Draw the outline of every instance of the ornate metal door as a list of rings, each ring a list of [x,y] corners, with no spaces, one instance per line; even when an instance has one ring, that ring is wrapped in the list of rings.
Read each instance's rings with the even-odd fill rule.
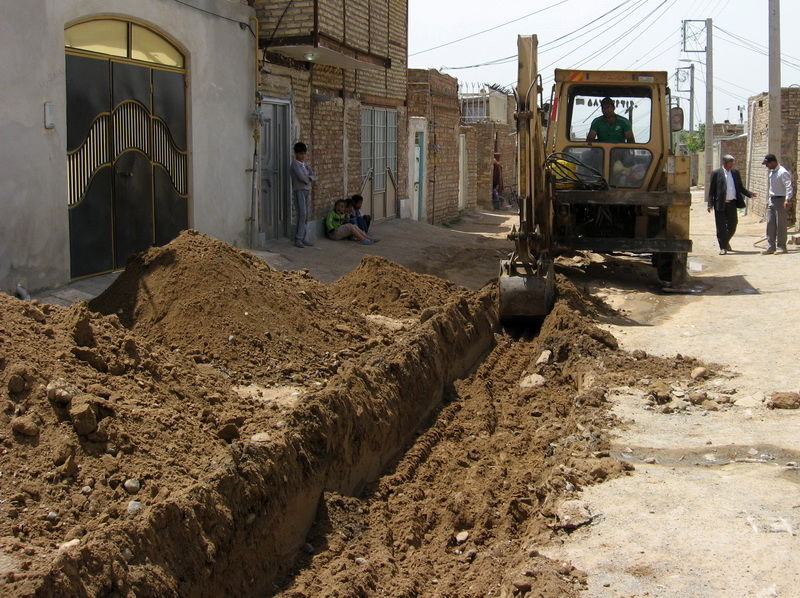
[[[123,267],[128,257],[153,245],[165,244],[188,226],[185,100],[184,73],[106,59],[66,54],[68,165],[68,195],[72,278],[81,277]]]

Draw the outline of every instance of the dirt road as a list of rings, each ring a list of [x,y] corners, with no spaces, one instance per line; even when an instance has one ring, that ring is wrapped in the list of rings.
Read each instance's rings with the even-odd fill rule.
[[[796,338],[800,325],[800,304],[797,299],[800,270],[800,250],[791,247],[788,255],[760,256],[764,226],[751,216],[743,217],[733,243],[735,253],[718,256],[712,216],[707,214],[701,195],[695,192],[691,224],[694,249],[689,262],[697,295],[656,295],[623,267],[619,277],[597,281],[595,266],[585,280],[595,293],[625,313],[630,321],[606,325],[625,348],[660,355],[687,354],[718,365],[707,385],[728,391],[735,402],[730,409],[717,411],[678,411],[668,414],[642,409],[642,402],[620,390],[614,411],[631,425],[617,430],[612,453],[636,464],[634,475],[587,489],[584,496],[598,515],[595,525],[577,531],[568,542],[546,554],[569,560],[589,574],[589,596],[737,597],[797,596],[800,583],[800,561],[796,557],[800,544],[800,479],[799,412],[766,409],[762,401],[774,391],[797,391],[800,384]]]

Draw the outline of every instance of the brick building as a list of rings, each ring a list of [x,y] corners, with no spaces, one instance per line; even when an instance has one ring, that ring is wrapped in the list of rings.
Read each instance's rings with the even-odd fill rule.
[[[751,207],[757,215],[765,216],[767,196],[767,170],[761,163],[768,150],[769,116],[769,94],[764,93],[748,98],[748,145],[747,149],[748,175],[745,179],[745,186],[758,194],[758,198],[751,200]],[[800,161],[798,156],[800,127],[800,88],[781,88],[781,102],[782,146],[778,156],[779,161],[792,175],[795,192],[797,188],[797,168]],[[790,221],[794,221],[794,215],[790,215]]]
[[[714,140],[712,166],[717,169],[721,164],[722,155],[731,154],[736,160],[735,166],[740,172],[743,182],[747,180],[748,164],[747,145],[748,141],[744,124],[738,124],[727,121],[721,123],[714,123],[713,136]]]
[[[309,146],[309,162],[319,178],[312,192],[311,229],[322,234],[321,221],[334,200],[360,192],[365,198],[363,211],[377,219],[393,217],[399,213],[399,201],[407,196],[407,140],[406,79],[407,53],[407,0],[297,0],[281,3],[265,0],[251,0],[259,21],[261,118],[264,122],[259,154],[261,176],[258,225],[261,239],[291,236],[293,227],[288,170],[293,142],[302,141]]]
[[[418,131],[414,140],[422,159],[421,184],[418,190],[422,195],[415,201],[419,207],[415,211],[417,219],[438,224],[456,217],[460,210],[467,207],[466,200],[469,194],[461,174],[467,172],[458,165],[467,163],[464,156],[469,154],[466,146],[467,132],[462,139],[460,120],[461,114],[456,79],[433,69],[408,69],[408,115],[415,118],[419,128],[423,126],[426,131],[421,137]],[[465,193],[459,199],[459,188]]]

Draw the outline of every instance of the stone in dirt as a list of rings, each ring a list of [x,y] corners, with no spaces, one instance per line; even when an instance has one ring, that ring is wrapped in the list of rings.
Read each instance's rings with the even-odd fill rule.
[[[561,503],[556,511],[557,522],[556,527],[567,530],[572,530],[592,522],[594,517],[587,502],[580,500],[568,500]]]
[[[800,409],[800,393],[792,392],[776,392],[771,394],[769,398],[766,401],[766,406],[771,409]]]

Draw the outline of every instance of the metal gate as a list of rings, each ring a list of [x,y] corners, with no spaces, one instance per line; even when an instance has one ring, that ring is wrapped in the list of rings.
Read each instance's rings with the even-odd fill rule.
[[[95,274],[123,267],[128,257],[151,246],[166,244],[188,225],[188,197],[185,92],[184,73],[112,60],[67,53],[66,58],[68,190],[71,272],[73,278]]]
[[[291,193],[289,177],[289,168],[291,147],[290,138],[290,107],[288,103],[272,102],[264,101],[261,105],[263,120],[260,151],[261,157],[261,199],[259,207],[259,241],[291,236]]]

